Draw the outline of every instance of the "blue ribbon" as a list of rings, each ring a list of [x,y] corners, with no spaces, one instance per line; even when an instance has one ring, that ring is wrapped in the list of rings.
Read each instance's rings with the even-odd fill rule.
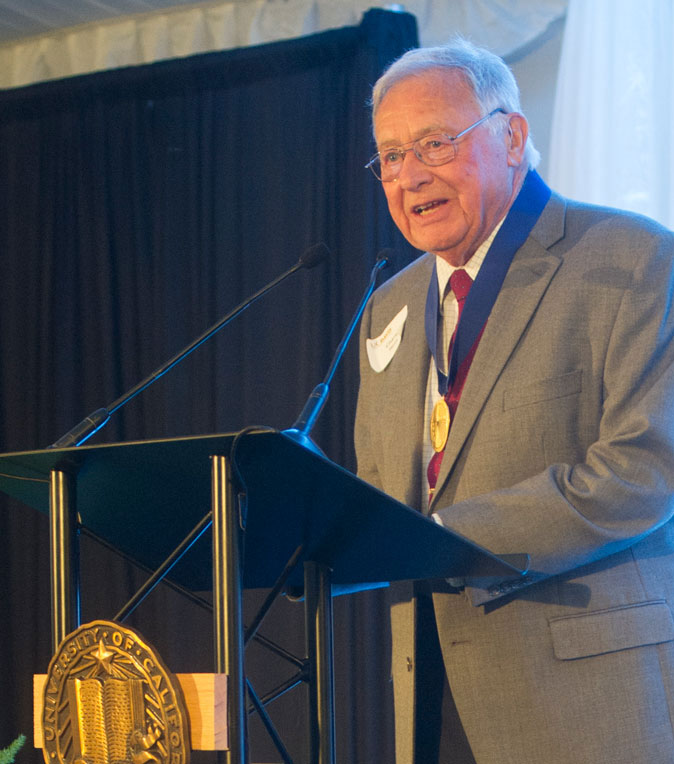
[[[434,266],[430,281],[425,310],[425,326],[427,341],[438,370],[438,391],[444,396],[453,383],[458,369],[476,341],[490,314],[515,253],[526,240],[552,194],[549,188],[535,171],[531,170],[527,175],[520,191],[492,243],[464,304],[460,324],[457,328],[447,377],[443,374],[437,361],[438,297],[437,274]]]

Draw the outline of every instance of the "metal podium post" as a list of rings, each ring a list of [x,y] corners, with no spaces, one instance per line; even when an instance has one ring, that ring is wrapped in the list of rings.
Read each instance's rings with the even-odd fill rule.
[[[50,471],[50,566],[51,588],[52,640],[52,651],[54,655],[63,639],[80,625],[79,590],[79,553],[77,531],[77,520],[74,479],[66,472],[54,469]]]
[[[310,764],[336,764],[334,712],[333,631],[331,577],[331,571],[327,566],[314,562],[305,562],[304,567],[305,589],[305,608],[307,651],[311,674],[309,685],[310,728],[309,732]]]
[[[232,483],[231,463],[228,457],[212,456],[213,561],[213,590],[215,669],[216,673],[225,673],[228,678],[228,713],[229,749],[218,756],[227,764],[247,764],[246,735],[245,682],[243,655],[242,585],[239,549],[240,536],[239,517],[235,488]]]

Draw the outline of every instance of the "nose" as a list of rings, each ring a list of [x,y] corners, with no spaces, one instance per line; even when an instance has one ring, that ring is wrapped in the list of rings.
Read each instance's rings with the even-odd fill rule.
[[[406,190],[414,190],[427,183],[432,182],[432,174],[429,167],[420,160],[413,149],[413,147],[405,151],[400,172],[397,179],[397,183]]]

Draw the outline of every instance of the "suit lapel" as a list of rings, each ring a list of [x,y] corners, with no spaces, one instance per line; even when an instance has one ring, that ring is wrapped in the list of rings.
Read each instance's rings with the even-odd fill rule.
[[[550,254],[546,249],[563,236],[565,205],[561,199],[553,195],[529,237],[515,255],[489,318],[469,372],[446,447],[437,483],[434,500],[429,509],[433,510],[434,504],[451,474],[457,459],[488,397],[536,310],[561,262],[558,256]]]
[[[426,262],[419,267],[414,278],[405,290],[408,315],[399,349],[385,372],[387,390],[382,399],[382,433],[385,440],[386,461],[394,484],[392,493],[401,497],[409,505],[418,506],[421,495],[421,454],[419,450],[425,424],[419,412],[424,410],[427,378],[430,365],[430,356],[425,337],[424,312],[429,281],[433,272],[434,256],[425,255]],[[396,305],[387,310],[383,325],[376,330],[382,330],[388,321],[403,305]],[[387,403],[395,403],[395,407],[387,411]],[[410,465],[412,465],[412,481],[405,477],[410,475]]]

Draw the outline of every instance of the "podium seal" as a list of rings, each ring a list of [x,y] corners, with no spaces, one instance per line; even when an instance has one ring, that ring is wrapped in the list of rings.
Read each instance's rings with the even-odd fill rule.
[[[113,622],[96,621],[80,627],[65,638],[50,662],[44,690],[42,720],[45,762],[52,764],[189,764],[189,742],[188,719],[180,686],[151,646],[133,630]]]

